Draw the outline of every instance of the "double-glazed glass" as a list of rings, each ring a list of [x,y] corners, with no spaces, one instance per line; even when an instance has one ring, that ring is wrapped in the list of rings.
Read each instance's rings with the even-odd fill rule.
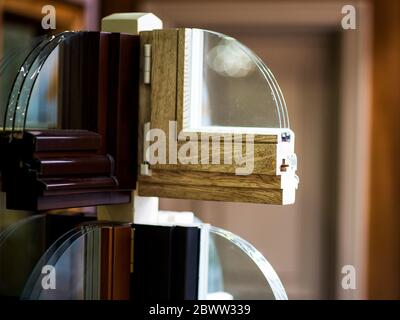
[[[20,68],[14,75],[12,88],[8,97],[7,104],[2,114],[4,114],[2,125],[8,136],[15,138],[20,138],[25,129],[31,130],[62,129],[80,129],[97,131],[97,113],[99,93],[99,74],[104,63],[100,63],[100,32],[80,31],[78,32],[66,32],[47,38],[40,43],[27,55]],[[107,77],[101,78],[106,81]]]
[[[101,253],[101,224],[96,223],[92,223],[74,229],[65,234],[54,243],[46,252],[42,257],[32,272],[23,292],[22,299],[46,300],[96,300],[100,299],[100,275]],[[46,289],[46,280],[43,274],[43,270],[49,272],[54,272],[54,287],[50,290]],[[47,285],[52,285],[49,277]]]
[[[4,46],[3,46],[0,58],[0,131],[3,131],[4,127],[5,117],[11,92],[14,86],[16,79],[16,75],[20,73],[24,65],[24,62],[30,54],[36,47],[39,44],[43,41],[43,37],[36,38],[26,30],[22,28],[22,30],[16,26],[6,26],[3,31]]]
[[[42,215],[19,211],[5,210],[2,199],[0,199],[0,298],[13,299],[99,299],[100,281],[100,228],[108,224],[93,221],[89,218],[71,216],[72,220],[49,214]],[[52,279],[51,270],[55,270],[55,288],[50,287]],[[80,223],[79,228],[74,226]]]
[[[58,74],[59,68],[58,64],[59,50],[59,45],[69,38],[77,34],[72,32],[65,32],[46,39],[39,43],[27,56],[21,66],[15,78],[9,97],[5,114],[3,129],[17,134],[22,133],[27,122],[31,128],[52,127],[56,127],[57,115],[57,101],[58,97],[57,88]],[[28,107],[31,111],[28,117]]]
[[[197,29],[185,29],[185,45],[184,100],[183,128],[187,130],[215,130],[216,127],[285,128],[289,128],[289,121],[285,101],[279,86],[272,73],[256,54],[235,39],[219,33]]]
[[[215,227],[209,226],[209,233],[208,277],[207,292],[206,299],[237,300],[256,299],[271,300],[286,300],[287,296],[283,286],[278,276],[273,268],[262,254],[249,243],[238,236],[228,231]]]

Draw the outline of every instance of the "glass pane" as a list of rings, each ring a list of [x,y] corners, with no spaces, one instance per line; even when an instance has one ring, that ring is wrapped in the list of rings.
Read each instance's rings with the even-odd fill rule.
[[[31,129],[56,129],[60,126],[58,122],[59,116],[59,101],[58,97],[59,83],[59,45],[51,53],[43,65],[39,74],[36,82],[31,91],[29,104],[28,107],[25,127]]]
[[[38,270],[37,265],[42,261],[48,261],[48,254],[53,250],[58,248],[68,239],[83,228],[76,228],[77,225],[97,224],[93,217],[80,215],[76,212],[72,216],[70,211],[66,212],[59,210],[57,214],[35,214],[31,212],[7,210],[5,206],[5,194],[1,192],[0,197],[0,298],[13,299],[20,299],[27,283],[35,272],[41,273],[42,269]]]
[[[210,237],[208,265],[208,299],[233,299],[237,300],[256,299],[275,299],[279,300],[288,298],[284,288],[277,274],[262,254],[246,241],[230,232],[222,229],[210,226]]]
[[[80,227],[70,231],[57,240],[46,252],[40,260],[33,271],[25,287],[22,297],[23,299],[46,300],[95,300],[100,299],[100,270],[101,256],[100,252],[101,248],[101,226],[96,223]],[[48,290],[44,289],[42,284],[43,278],[42,269],[50,266],[55,272],[55,288]]]
[[[43,37],[35,38],[32,32],[30,32],[29,28],[19,25],[12,25],[6,24],[3,31],[4,43],[2,54],[0,57],[0,131],[2,131],[4,126],[5,116],[11,91],[17,76],[27,57],[32,51],[43,39]]]
[[[65,32],[45,39],[28,54],[18,70],[14,75],[12,87],[3,111],[4,119],[2,126],[12,138],[21,138],[24,129],[42,130],[47,129],[82,129],[96,131],[97,127],[98,88],[99,84],[98,80],[101,67],[100,62],[100,32],[82,31],[78,32]]]
[[[32,113],[27,123],[34,128],[51,127],[55,126],[57,114],[55,110],[57,107],[57,97],[58,59],[59,53],[58,46],[65,40],[77,34],[72,32],[64,32],[44,40],[34,48],[26,58],[16,75],[8,101],[3,128],[17,134],[23,132],[26,122],[28,107],[32,107]]]
[[[238,41],[225,35],[209,31],[197,29],[185,29],[186,34],[184,86],[184,106],[183,125],[186,130],[204,131],[208,127],[238,127],[275,128],[289,128],[289,123],[285,101],[280,89],[272,73],[259,57]]]

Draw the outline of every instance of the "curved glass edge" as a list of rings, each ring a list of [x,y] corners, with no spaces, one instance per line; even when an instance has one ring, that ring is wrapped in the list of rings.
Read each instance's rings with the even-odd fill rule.
[[[68,250],[76,244],[79,239],[81,239],[92,232],[96,230],[97,224],[85,226],[80,226],[76,228],[71,230],[62,236],[57,240],[52,245],[44,254],[38,262],[32,272],[29,278],[21,295],[21,300],[40,300],[41,294],[43,290],[41,283],[41,278],[42,268],[47,265],[53,266],[57,266],[57,263]]]
[[[28,74],[32,64],[38,55],[48,43],[48,39],[45,39],[34,48],[33,49],[26,58],[20,68],[14,80],[13,86],[8,99],[8,102],[4,120],[3,129],[6,130],[7,128],[12,129],[12,123],[14,119],[18,97],[20,95],[22,86]]]
[[[16,76],[20,70],[27,58],[36,47],[43,41],[44,37],[29,38],[22,42],[16,41],[12,33],[8,39],[6,33],[4,41],[6,41],[0,59],[0,132],[3,131],[3,125],[5,118],[7,108],[8,100],[14,84]]]
[[[24,130],[27,116],[27,111],[32,91],[37,79],[44,64],[51,53],[65,40],[77,34],[76,32],[67,31],[53,36],[43,41],[34,48],[25,60],[16,76],[8,101],[7,109],[5,115],[3,127],[3,131],[11,131],[13,137],[19,137]]]
[[[249,52],[249,55],[254,57],[257,62],[258,66],[263,70],[263,72],[270,81],[271,90],[273,90],[277,98],[276,98],[282,114],[281,119],[281,128],[290,128],[289,118],[287,110],[286,102],[280,87],[274,75],[270,69],[266,65],[258,55],[253,52],[247,47],[240,43],[243,48]]]
[[[45,252],[32,271],[21,295],[21,299],[25,300],[46,298],[55,299],[67,299],[79,297],[84,298],[96,299],[96,295],[88,297],[84,287],[78,286],[80,290],[72,293],[68,292],[66,297],[62,292],[43,296],[42,279],[42,268],[47,265],[55,266],[66,257],[68,262],[68,256],[74,256],[82,251],[81,246],[88,236],[96,232],[100,231],[102,227],[108,227],[122,224],[97,221],[95,222],[89,222],[73,229],[63,235],[51,245],[51,247]],[[287,300],[287,296],[282,284],[278,276],[273,268],[262,254],[249,243],[240,237],[226,230],[208,225],[200,224],[200,227],[206,227],[205,230],[211,234],[219,236],[235,246],[242,252],[250,258],[249,260],[255,264],[264,276],[275,299],[280,300]],[[77,270],[71,270],[71,275],[67,274],[62,276],[69,278],[69,277],[81,279],[81,285],[90,274],[86,273],[84,267]],[[209,250],[200,250],[206,253],[209,254]],[[60,267],[65,267],[65,262]]]
[[[107,227],[120,225],[124,225],[127,223],[123,223],[100,221],[91,221],[83,224],[65,233],[50,246],[38,262],[30,275],[28,280],[21,295],[21,300],[41,300],[43,289],[41,284],[42,278],[42,268],[47,265],[56,266],[59,261],[70,251],[73,251],[78,242],[84,239],[90,235],[100,231],[103,227]],[[97,299],[100,297],[92,297],[89,299]],[[59,297],[55,299],[61,299]],[[68,299],[64,297],[63,299]]]
[[[287,110],[286,102],[283,95],[280,87],[275,77],[272,72],[262,60],[262,59],[246,46],[240,42],[232,38],[240,46],[243,51],[247,53],[252,60],[259,68],[262,73],[267,80],[268,85],[269,85],[272,92],[275,100],[280,110],[280,113],[278,113],[280,122],[280,128],[290,128],[288,115]]]
[[[245,240],[231,232],[225,230],[217,227],[212,226],[208,226],[209,232],[220,236],[228,240],[242,250],[257,266],[260,269],[268,283],[273,293],[276,300],[288,300],[286,292],[277,274],[271,265],[267,260],[255,247]]]
[[[271,71],[258,55],[257,55],[249,48],[237,40],[224,34],[204,29],[190,28],[185,28],[185,55],[184,86],[183,119],[182,118],[183,128],[186,131],[204,129],[204,127],[198,128],[192,125],[190,118],[193,117],[191,110],[189,106],[191,102],[189,96],[191,82],[189,79],[189,72],[187,67],[190,63],[188,60],[191,55],[191,50],[192,32],[202,32],[214,35],[224,40],[231,41],[241,49],[251,60],[258,68],[258,69],[266,81],[271,91],[272,97],[276,104],[278,110],[277,111],[279,122],[279,128],[290,128],[289,118],[285,99],[275,77]],[[208,130],[211,127],[207,127]]]

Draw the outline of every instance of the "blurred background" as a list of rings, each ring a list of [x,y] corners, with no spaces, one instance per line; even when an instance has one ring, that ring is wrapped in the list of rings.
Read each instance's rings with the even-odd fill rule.
[[[133,11],[152,12],[162,19],[165,27],[195,27],[221,32],[236,38],[256,52],[272,70],[286,98],[291,125],[296,134],[296,152],[298,156],[300,184],[295,205],[285,207],[232,203],[225,203],[161,199],[161,209],[193,211],[203,221],[229,230],[246,239],[262,252],[277,271],[291,299],[333,298],[338,299],[400,299],[400,167],[400,135],[396,127],[400,117],[400,91],[398,87],[400,74],[400,2],[396,0],[364,1],[333,1],[201,0],[75,0],[65,1],[35,0],[0,0],[0,49],[4,53],[14,41],[27,41],[41,34],[42,6],[50,4],[57,8],[57,31],[85,29],[98,30],[101,17],[112,13]],[[342,7],[350,4],[356,8],[356,30],[342,29]],[[342,286],[342,267],[352,265],[356,270],[356,290],[345,290]],[[245,283],[249,274],[240,279]]]

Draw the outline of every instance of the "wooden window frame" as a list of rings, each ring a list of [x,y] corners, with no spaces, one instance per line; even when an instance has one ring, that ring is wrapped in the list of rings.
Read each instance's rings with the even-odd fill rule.
[[[294,156],[294,133],[289,129],[274,129],[272,134],[255,134],[252,145],[254,152],[254,169],[252,174],[244,176],[234,175],[238,167],[234,164],[180,164],[156,164],[150,166],[151,174],[147,175],[139,174],[139,195],[191,199],[261,203],[275,204],[280,205],[293,203],[297,186],[297,178],[295,174],[295,169],[287,168],[285,164],[290,162],[289,158]],[[187,142],[183,139],[179,139],[176,133],[169,132],[169,121],[176,121],[178,132],[188,132],[183,128],[184,108],[185,43],[187,39],[185,35],[186,29],[169,29],[141,32],[141,50],[144,51],[144,45],[150,44],[152,49],[151,74],[151,84],[145,84],[142,77],[140,83],[139,139],[141,144],[139,158],[139,164],[143,164],[146,160],[143,153],[144,145],[144,131],[146,123],[150,123],[150,128],[161,129],[175,140],[177,147]],[[236,134],[237,132],[228,130],[223,133],[202,132],[194,131],[196,135],[205,134],[210,138],[220,138],[225,134]],[[285,141],[281,138],[283,133],[290,133],[291,141]],[[225,159],[227,152],[220,146],[220,159]],[[209,158],[213,157],[209,150]],[[231,152],[228,157],[233,157]],[[197,150],[201,150],[200,144]]]

